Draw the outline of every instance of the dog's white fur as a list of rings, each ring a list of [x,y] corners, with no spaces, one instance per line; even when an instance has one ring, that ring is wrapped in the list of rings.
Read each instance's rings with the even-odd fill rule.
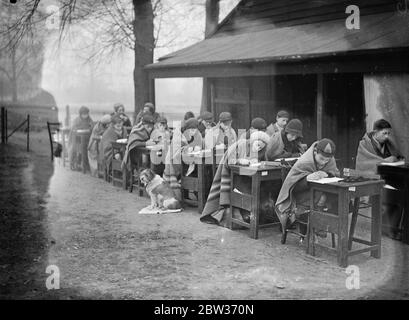
[[[146,190],[149,195],[151,199],[151,204],[149,209],[159,208],[164,209],[181,209],[181,204],[176,198],[173,191],[170,187],[160,176],[155,174],[151,169],[146,169],[141,172],[140,179],[141,183],[146,186]]]

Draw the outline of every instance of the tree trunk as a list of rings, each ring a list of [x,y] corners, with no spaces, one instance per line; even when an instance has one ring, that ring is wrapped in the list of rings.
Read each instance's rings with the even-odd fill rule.
[[[12,71],[11,80],[12,98],[12,102],[17,102],[18,98],[17,90],[18,90],[17,78],[17,74],[16,55],[16,49],[14,46],[11,51],[11,61]]]
[[[134,108],[135,112],[134,116],[134,120],[137,113],[143,108],[143,104],[149,100],[149,79],[147,74],[143,69],[145,65],[153,63],[154,37],[153,10],[151,0],[133,0],[133,5],[135,17],[133,28],[135,39],[135,45],[134,49],[135,55],[134,78],[134,90],[135,104]]]
[[[218,25],[219,15],[219,0],[206,0],[205,8],[206,10],[205,36],[205,39],[209,37],[209,35],[213,33],[216,29]],[[209,110],[208,101],[208,83],[207,78],[203,78],[202,98],[201,105],[201,112]],[[216,119],[216,115],[215,116]]]

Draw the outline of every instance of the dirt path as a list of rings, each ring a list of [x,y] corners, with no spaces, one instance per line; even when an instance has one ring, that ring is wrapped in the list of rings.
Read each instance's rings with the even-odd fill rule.
[[[360,290],[348,290],[345,284],[347,276],[344,269],[337,266],[335,257],[320,251],[317,258],[306,255],[304,246],[299,244],[295,237],[290,236],[286,245],[280,245],[280,235],[277,229],[262,230],[259,240],[251,240],[245,230],[234,231],[200,222],[198,213],[192,208],[179,214],[157,215],[138,215],[138,210],[149,204],[148,200],[114,187],[101,180],[69,170],[56,162],[52,169],[47,153],[24,156],[24,152],[16,147],[2,149],[0,158],[1,208],[1,275],[0,298],[36,298],[55,299],[102,298],[127,299],[327,299],[409,298],[409,246],[383,237],[382,260],[374,259],[365,254],[352,257],[349,263],[360,267]],[[49,265],[57,265],[60,271],[60,290],[46,290],[45,283],[47,276],[44,269]],[[357,231],[362,233],[367,226],[361,221]]]

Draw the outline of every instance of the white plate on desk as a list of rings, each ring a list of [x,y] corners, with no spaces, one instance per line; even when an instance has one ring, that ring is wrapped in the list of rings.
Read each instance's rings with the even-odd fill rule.
[[[124,144],[127,143],[127,139],[119,139],[115,141],[118,143]]]
[[[146,146],[147,149],[152,150],[161,150],[163,147],[163,145],[152,145],[150,146]]]
[[[294,157],[290,158],[281,158],[273,160],[276,162],[286,161],[287,162],[295,161],[299,159],[299,157]]]

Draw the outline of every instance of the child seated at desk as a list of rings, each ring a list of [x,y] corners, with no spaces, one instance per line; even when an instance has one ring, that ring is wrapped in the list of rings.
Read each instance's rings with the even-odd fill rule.
[[[92,177],[97,175],[99,147],[100,143],[97,142],[97,139],[100,139],[108,127],[111,122],[111,116],[108,114],[106,114],[96,123],[92,131],[90,139],[88,146],[88,158]]]
[[[141,165],[145,167],[149,159],[143,158],[137,147],[144,147],[155,144],[151,141],[149,141],[151,133],[154,127],[155,121],[152,115],[145,113],[142,117],[141,121],[133,127],[129,136],[122,164],[123,169],[125,167],[129,170],[131,170],[132,165]]]
[[[182,172],[182,164],[184,163],[188,165],[194,165],[191,155],[192,152],[202,150],[203,142],[201,134],[198,129],[199,123],[196,118],[189,118],[184,125],[183,135],[180,130],[175,130],[172,142],[166,156],[165,165],[165,169],[163,175],[164,180],[168,182],[179,200],[181,200],[181,189],[180,180]],[[197,170],[192,170],[192,175],[197,174]]]
[[[273,134],[270,139],[267,147],[266,156],[267,160],[273,161],[274,160],[280,158],[298,157],[305,152],[300,140],[303,138],[302,130],[303,128],[302,122],[298,119],[293,119],[287,123],[284,129]]]
[[[249,165],[253,163],[265,160],[265,153],[266,147],[269,137],[265,132],[258,131],[252,133],[249,139],[240,139],[228,148],[223,157],[216,171],[207,201],[202,213],[200,220],[203,222],[217,224],[221,226],[226,226],[226,215],[230,209],[230,192],[231,188],[230,165]],[[243,193],[251,193],[251,188],[249,179],[242,178],[236,180],[235,187]],[[237,209],[231,214],[236,218],[249,221],[249,213]],[[265,200],[261,194],[261,203]]]
[[[164,117],[159,117],[157,122],[156,127],[152,132],[148,141],[148,145],[152,144],[153,145],[161,145],[161,149],[155,150],[151,152],[151,162],[153,167],[153,171],[157,174],[161,176],[164,170],[164,165],[167,152],[171,139],[171,133],[167,125],[167,119]]]
[[[101,150],[100,154],[103,158],[103,162],[108,170],[111,166],[113,157],[118,160],[120,159],[120,155],[118,154],[113,155],[112,148],[112,142],[116,142],[119,139],[125,139],[127,135],[126,130],[123,125],[123,119],[117,115],[112,117],[110,126],[108,128],[104,133],[101,138],[100,149]]]
[[[79,110],[79,116],[73,120],[73,124],[69,133],[68,140],[68,152],[71,170],[76,170],[76,166],[78,161],[77,148],[78,147],[77,142],[75,138],[75,134],[77,130],[89,130],[90,134],[93,127],[93,121],[89,114],[90,110],[86,106],[82,106]]]
[[[284,229],[288,227],[287,223],[293,223],[298,219],[302,221],[302,217],[298,216],[301,212],[296,209],[299,207],[310,207],[310,192],[308,182],[331,176],[338,176],[339,174],[334,157],[335,151],[335,143],[329,139],[325,138],[316,142],[301,156],[288,173],[279,193],[275,207],[276,213]],[[316,192],[314,200],[314,203],[323,210],[325,209],[333,211],[337,209],[336,199],[331,195]],[[326,236],[326,233],[321,232],[317,234],[321,236]]]
[[[383,119],[378,119],[373,126],[373,131],[366,133],[365,134],[359,144],[356,159],[356,170],[371,174],[377,174],[377,165],[383,162],[395,162],[404,158],[390,138],[392,131],[392,127],[390,123]],[[382,194],[383,220],[385,221],[383,224],[383,233],[388,236],[394,239],[399,239],[400,237],[398,229],[402,215],[402,211],[396,203],[396,198],[399,198],[399,190],[393,190],[384,188]],[[395,189],[398,189],[394,182],[388,181]]]

